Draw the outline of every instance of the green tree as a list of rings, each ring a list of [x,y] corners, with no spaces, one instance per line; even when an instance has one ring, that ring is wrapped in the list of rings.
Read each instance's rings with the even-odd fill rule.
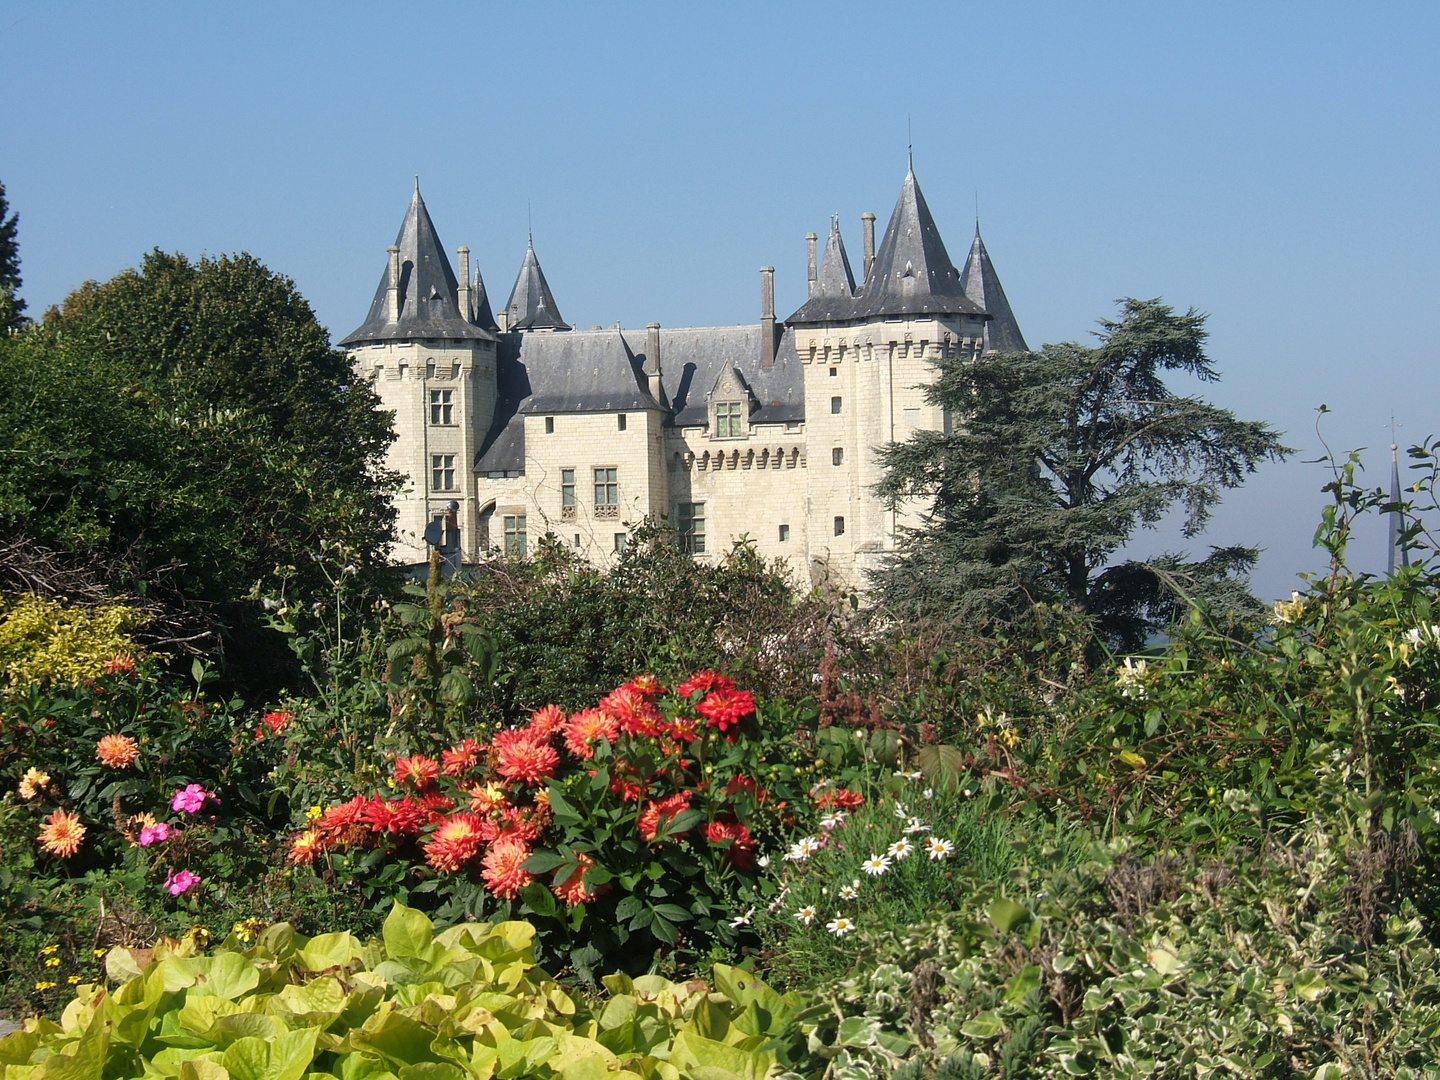
[[[876,490],[894,507],[915,499],[929,503],[919,525],[902,533],[898,553],[874,575],[882,600],[895,612],[1000,626],[1028,618],[1037,603],[1059,605],[1093,620],[1102,639],[1131,648],[1174,615],[1174,584],[1191,594],[1211,595],[1233,615],[1256,609],[1243,583],[1257,552],[1244,548],[1225,548],[1194,564],[1174,556],[1148,564],[1128,562],[1106,568],[1109,560],[1141,527],[1155,526],[1174,506],[1183,507],[1185,536],[1199,535],[1224,490],[1235,487],[1264,460],[1280,460],[1290,452],[1270,425],[1245,421],[1197,397],[1175,395],[1164,380],[1175,373],[1211,382],[1219,377],[1205,351],[1205,317],[1192,310],[1180,315],[1160,301],[1127,299],[1117,320],[1102,320],[1096,346],[1062,342],[1035,352],[943,360],[927,398],[955,418],[950,432],[923,431],[880,451],[885,474]]]
[[[389,582],[386,554],[394,522],[388,496],[397,481],[382,462],[391,438],[390,421],[368,384],[353,381],[345,355],[329,347],[328,336],[292,283],[246,255],[191,261],[155,251],[135,270],[78,290],[39,324],[0,344],[0,536],[16,537],[80,561],[105,564],[115,589],[138,591],[165,585],[183,603],[200,605],[217,617],[224,633],[257,643],[255,613],[245,599],[258,582],[268,591],[280,566],[292,599],[308,605],[334,591],[315,560],[322,539],[341,546],[362,582]]]
[[[25,301],[17,296],[21,283],[18,237],[18,214],[10,212],[3,182],[0,182],[0,329],[12,329],[24,324]]]

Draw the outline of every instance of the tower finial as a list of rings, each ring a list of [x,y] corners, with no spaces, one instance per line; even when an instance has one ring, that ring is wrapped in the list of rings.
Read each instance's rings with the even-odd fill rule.
[[[527,243],[533,250],[533,221],[531,205],[531,200],[527,196]]]
[[[978,186],[975,191],[975,230],[977,238],[980,234],[980,228],[978,204]]]
[[[908,170],[913,175],[913,138],[911,118],[907,112],[907,148]]]
[[[418,174],[415,174],[415,193],[417,196],[420,192],[420,187]]]

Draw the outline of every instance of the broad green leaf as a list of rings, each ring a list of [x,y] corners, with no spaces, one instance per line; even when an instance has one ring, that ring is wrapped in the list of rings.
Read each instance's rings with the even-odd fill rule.
[[[1006,1002],[1014,1003],[1022,1001],[1027,994],[1040,987],[1042,978],[1041,968],[1036,965],[1027,964],[1009,980],[1004,998]]]
[[[359,955],[359,944],[349,932],[320,934],[310,940],[305,947],[295,954],[295,961],[310,971],[322,971],[337,967],[346,967],[354,956]],[[387,947],[389,946],[387,918]]]
[[[232,1080],[228,1071],[219,1061],[210,1056],[193,1058],[182,1063],[179,1072],[179,1080]]]
[[[992,1038],[1004,1033],[1007,1029],[999,1016],[992,1012],[983,1012],[960,1026],[961,1033],[969,1037],[983,1040]]]
[[[385,921],[383,928],[383,937],[388,954],[392,959],[413,957],[419,959],[425,959],[433,939],[433,922],[420,911],[407,907],[396,901]]]
[[[535,875],[547,873],[571,861],[559,854],[549,851],[539,851],[532,855],[522,864],[522,868],[528,872]]]
[[[993,902],[989,909],[989,916],[992,923],[1001,934],[1007,933],[1017,926],[1022,926],[1029,922],[1031,917],[1029,911],[1022,906],[1006,898],[1002,897]]]
[[[198,968],[195,985],[189,996],[197,995],[210,996],[226,1000],[238,999],[258,987],[260,980],[260,974],[253,961],[238,953],[220,952],[214,956],[191,962]]]

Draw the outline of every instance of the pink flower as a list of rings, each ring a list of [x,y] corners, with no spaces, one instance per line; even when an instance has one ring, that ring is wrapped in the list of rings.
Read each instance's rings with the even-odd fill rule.
[[[188,891],[201,883],[200,875],[188,870],[183,870],[178,872],[171,871],[167,878],[165,885],[172,896],[178,896]]]
[[[140,832],[138,842],[142,847],[167,840],[171,832],[171,827],[166,823],[156,823],[158,824],[143,827]]]
[[[172,810],[189,813],[198,813],[212,796],[203,789],[201,785],[192,783],[183,789],[177,790],[172,801]]]

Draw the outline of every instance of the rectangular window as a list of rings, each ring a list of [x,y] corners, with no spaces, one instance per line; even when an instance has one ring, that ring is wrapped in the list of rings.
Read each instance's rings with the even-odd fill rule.
[[[575,483],[575,469],[561,469],[561,507],[572,507],[576,506]]]
[[[448,491],[455,490],[455,478],[454,455],[432,455],[432,489],[438,491]]]
[[[627,430],[627,415],[622,413],[623,414],[618,414],[618,430],[623,431]]]
[[[522,557],[527,556],[527,546],[526,515],[506,515],[504,519],[505,538],[504,542],[506,555]]]
[[[682,549],[690,554],[705,554],[705,503],[701,503],[680,503],[678,510],[678,530]]]
[[[627,534],[623,532],[614,533],[614,553],[621,554],[626,550],[627,540]]]
[[[842,410],[842,398],[839,396],[832,396],[830,403],[830,410],[832,414],[840,414]]]
[[[781,524],[779,527],[779,542],[788,542],[790,538],[790,526],[787,524]]]
[[[920,424],[920,414],[921,410],[918,408],[903,408],[904,426],[906,430],[913,431],[919,428]]]
[[[596,507],[607,506],[618,506],[618,469],[609,467],[594,468],[594,481],[595,503]]]
[[[832,449],[832,465],[837,466],[841,465],[843,462],[843,448],[837,447]]]
[[[834,519],[834,535],[838,537],[844,535],[845,531],[845,520],[843,516],[836,516]]]
[[[554,433],[554,416],[545,417],[545,433],[549,434]]]
[[[830,377],[838,377],[838,367],[830,367],[828,372]]]
[[[742,402],[723,402],[716,405],[716,435],[723,438],[740,437],[744,434],[742,427]]]
[[[453,390],[429,390],[430,416],[431,426],[453,425],[453,409],[452,398]]]

